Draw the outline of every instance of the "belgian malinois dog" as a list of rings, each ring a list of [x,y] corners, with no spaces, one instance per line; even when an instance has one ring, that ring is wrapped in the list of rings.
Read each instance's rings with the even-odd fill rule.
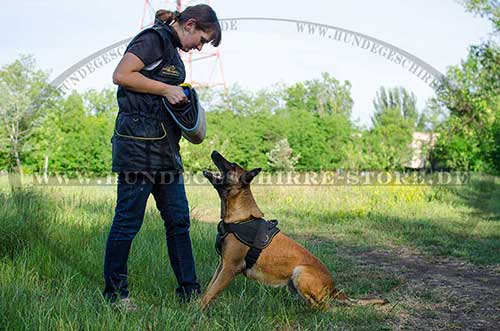
[[[236,275],[242,273],[247,277],[272,286],[287,286],[292,293],[297,293],[308,303],[315,308],[326,309],[331,299],[347,304],[384,304],[389,301],[382,299],[351,299],[344,293],[336,289],[331,275],[326,266],[302,246],[279,231],[274,237],[269,245],[261,251],[256,262],[251,268],[247,268],[245,258],[250,248],[238,239],[233,233],[229,233],[222,242],[220,262],[201,300],[202,309],[205,309],[211,301],[229,285]],[[248,171],[237,164],[227,161],[218,151],[213,151],[211,157],[220,173],[205,171],[203,173],[217,191],[221,200],[221,219],[226,224],[232,224],[244,222],[253,219],[262,219],[264,215],[257,205],[250,189],[250,182],[262,170],[258,168]]]

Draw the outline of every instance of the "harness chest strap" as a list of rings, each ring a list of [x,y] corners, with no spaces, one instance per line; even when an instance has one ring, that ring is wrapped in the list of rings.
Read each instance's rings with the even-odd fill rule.
[[[262,250],[268,246],[272,241],[274,237],[280,230],[277,226],[279,221],[275,220],[270,220],[270,221],[260,218],[250,220],[240,223],[225,223],[222,219],[219,223],[217,229],[218,229],[215,246],[217,252],[220,256],[222,253],[222,245],[225,238],[229,233],[233,233],[238,240],[250,248],[249,252],[245,255],[246,269],[250,269],[256,262]]]

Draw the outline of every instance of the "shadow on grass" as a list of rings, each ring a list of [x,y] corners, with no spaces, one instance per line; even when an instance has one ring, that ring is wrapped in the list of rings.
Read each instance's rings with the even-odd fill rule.
[[[92,282],[100,281],[101,276],[93,272],[96,267],[83,260],[82,255],[85,251],[80,243],[88,243],[99,233],[93,229],[89,231],[81,231],[75,226],[70,226],[57,221],[61,216],[57,214],[57,203],[50,197],[45,196],[39,190],[16,190],[9,195],[1,195],[0,199],[6,206],[2,230],[2,237],[7,239],[2,245],[0,256],[8,257],[13,260],[24,255],[28,256],[34,252],[44,255],[39,257],[40,260],[48,259],[57,261],[58,269],[66,269],[73,274],[77,273]],[[40,271],[50,272],[45,276],[61,270],[54,271],[40,264]]]
[[[112,220],[115,202],[90,201],[69,199],[65,201],[57,200],[41,191],[35,190],[19,190],[12,193],[0,194],[0,202],[5,208],[0,214],[2,221],[0,236],[2,240],[0,247],[0,258],[7,258],[13,261],[25,259],[29,259],[28,264],[35,268],[41,277],[55,284],[66,276],[80,276],[72,279],[87,287],[99,289],[103,286],[102,270],[106,240]],[[156,297],[166,291],[173,293],[177,285],[168,260],[163,223],[158,212],[150,209],[146,213],[144,223],[133,243],[129,263],[132,267],[131,278],[136,278],[132,283],[155,287],[148,288]],[[191,234],[196,261],[200,266],[201,275],[200,281],[203,285],[207,283],[217,263],[218,257],[214,248],[216,225],[203,223],[193,220]],[[85,215],[85,219],[72,223],[79,215]]]
[[[299,220],[314,219],[318,224],[329,224],[328,231],[333,231],[332,236],[338,237],[337,242],[344,245],[370,249],[378,246],[383,247],[397,245],[403,245],[409,247],[417,247],[423,251],[432,254],[452,256],[478,264],[500,264],[500,257],[496,252],[500,251],[500,237],[494,231],[482,233],[476,231],[478,221],[460,220],[462,221],[439,219],[441,220],[396,217],[375,213],[369,213],[366,217],[361,217],[357,214],[344,211],[340,212],[326,212],[316,213],[308,211],[308,213],[292,212],[287,213],[294,218]]]
[[[108,325],[106,310],[93,297],[102,287],[102,262],[106,238],[111,220],[107,220],[114,207],[113,202],[57,200],[43,192],[34,190],[0,195],[0,201],[6,207],[0,214],[2,221],[1,234],[3,238],[0,248],[0,260],[9,259],[16,273],[10,281],[12,286],[24,275],[16,269],[16,264],[22,264],[36,275],[29,284],[30,292],[14,305],[7,307],[6,315],[8,319],[17,319],[19,308],[24,312],[25,319],[15,326],[26,322],[34,328],[45,328],[58,323],[78,323],[82,321],[91,325]],[[276,289],[264,286],[240,276],[215,301],[209,313],[205,315],[198,311],[188,319],[190,314],[176,305],[174,294],[176,282],[168,262],[163,226],[158,213],[148,210],[143,227],[134,241],[130,263],[132,293],[145,308],[143,315],[129,318],[126,329],[144,329],[144,319],[161,328],[169,327],[183,329],[175,326],[189,320],[198,323],[199,329],[226,329],[228,325],[235,329],[272,329],[290,322],[299,329],[330,329],[335,325],[342,325],[348,328],[371,330],[374,325],[380,328],[385,324],[386,314],[372,309],[359,308],[351,309],[337,308],[336,314],[312,311],[298,303],[283,289]],[[216,225],[204,223],[193,220],[191,232],[199,279],[203,289],[212,276],[218,259],[214,249]],[[343,279],[353,288],[359,289],[354,293],[363,293],[365,288],[373,289],[373,278],[378,283],[386,282],[382,276],[367,275],[366,279]],[[352,270],[351,260],[335,265],[336,271],[345,274]],[[85,220],[73,223],[69,221],[85,214]],[[123,320],[119,316],[109,316],[115,324]],[[12,300],[18,291],[12,290],[6,300]],[[42,293],[40,299],[35,299],[32,293]],[[379,285],[377,289],[383,292],[387,285]],[[167,318],[173,315],[177,316],[174,321]],[[46,313],[50,306],[50,313]]]
[[[450,187],[450,192],[456,196],[462,203],[474,209],[473,216],[479,217],[487,221],[500,221],[500,183],[499,179],[493,176],[484,176],[476,175],[471,178],[469,185],[451,188]]]

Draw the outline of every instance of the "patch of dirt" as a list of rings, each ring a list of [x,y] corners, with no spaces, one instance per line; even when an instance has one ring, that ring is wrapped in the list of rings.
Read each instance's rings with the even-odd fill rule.
[[[339,248],[339,254],[356,259],[362,267],[378,268],[401,277],[402,284],[390,293],[392,299],[388,309],[395,309],[399,316],[399,322],[394,326],[396,330],[500,330],[500,268],[477,266],[469,263],[446,257],[428,256],[406,248],[398,248],[391,250],[366,251],[362,252],[347,248]]]

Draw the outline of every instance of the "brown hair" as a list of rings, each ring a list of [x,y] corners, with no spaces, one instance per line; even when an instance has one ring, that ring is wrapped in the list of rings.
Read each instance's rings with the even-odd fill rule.
[[[221,27],[215,12],[210,6],[203,4],[199,4],[194,6],[188,6],[181,14],[177,11],[172,12],[167,10],[158,10],[155,15],[155,19],[162,22],[164,24],[169,24],[175,21],[182,25],[190,19],[194,19],[196,22],[196,28],[205,32],[213,34],[211,44],[215,47],[219,46],[221,39]]]

